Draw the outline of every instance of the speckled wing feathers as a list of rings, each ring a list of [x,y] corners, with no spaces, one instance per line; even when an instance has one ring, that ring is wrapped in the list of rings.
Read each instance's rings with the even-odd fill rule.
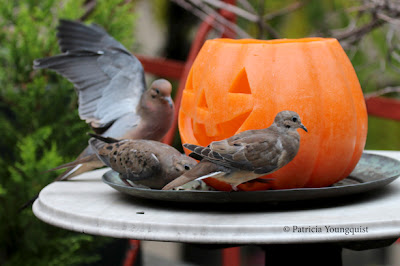
[[[127,178],[133,181],[149,178],[159,171],[161,167],[158,159],[153,152],[146,150],[145,147],[141,147],[140,142],[136,142],[122,141],[108,144],[93,138],[89,142],[90,146],[94,149],[98,156],[105,164],[121,174],[123,178]]]

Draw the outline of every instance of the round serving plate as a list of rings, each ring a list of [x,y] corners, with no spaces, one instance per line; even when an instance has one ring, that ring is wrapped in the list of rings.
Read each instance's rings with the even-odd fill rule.
[[[118,173],[112,170],[105,173],[102,178],[103,182],[109,185],[120,192],[141,198],[166,201],[187,202],[229,203],[255,203],[268,202],[273,203],[332,198],[356,194],[366,192],[380,188],[390,183],[400,176],[400,161],[385,156],[374,154],[363,153],[361,158],[353,172],[346,178],[328,187],[314,188],[304,188],[277,190],[251,191],[237,191],[233,192],[217,191],[189,190],[173,190],[165,191],[147,188],[131,186],[122,181]]]

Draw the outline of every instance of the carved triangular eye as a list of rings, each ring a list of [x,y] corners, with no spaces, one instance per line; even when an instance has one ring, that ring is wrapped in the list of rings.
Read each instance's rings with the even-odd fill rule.
[[[185,87],[185,90],[190,91],[188,90],[192,91],[194,90],[193,81],[193,70],[192,68],[188,75]]]
[[[201,93],[201,95],[198,103],[198,107],[208,110],[208,106],[204,90]]]
[[[252,93],[251,90],[248,79],[247,74],[245,68],[243,68],[238,74],[232,84],[229,90],[230,93],[239,93],[250,94]]]

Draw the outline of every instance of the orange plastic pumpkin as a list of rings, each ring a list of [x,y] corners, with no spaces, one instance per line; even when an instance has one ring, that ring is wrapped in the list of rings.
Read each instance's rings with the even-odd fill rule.
[[[208,40],[201,49],[190,71],[183,95],[179,117],[179,126],[182,142],[206,146],[212,141],[224,139],[245,130],[265,128],[271,125],[276,114],[283,110],[292,110],[299,114],[309,133],[299,130],[301,138],[299,152],[293,161],[268,177],[276,178],[271,184],[257,183],[248,183],[238,186],[242,190],[287,189],[291,188],[328,186],[348,176],[355,167],[361,156],[365,144],[367,132],[367,114],[364,100],[360,85],[351,63],[337,40],[321,38],[306,38],[304,39],[286,39],[265,41],[248,39],[239,40],[221,39]],[[231,186],[209,177],[205,182],[220,190],[230,190]]]

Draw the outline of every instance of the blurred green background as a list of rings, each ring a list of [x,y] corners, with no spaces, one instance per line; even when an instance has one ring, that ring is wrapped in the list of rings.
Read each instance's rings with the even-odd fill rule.
[[[147,26],[136,24],[141,9],[136,7],[142,1],[110,0],[30,0],[12,1],[0,0],[0,135],[0,265],[88,265],[100,260],[99,249],[112,239],[75,233],[53,227],[38,220],[29,208],[18,214],[18,208],[27,200],[34,196],[58,174],[43,171],[74,159],[87,144],[87,125],[79,119],[77,108],[77,98],[71,83],[50,71],[33,71],[32,66],[33,59],[59,54],[56,36],[56,27],[59,18],[78,19],[99,24],[129,49],[136,53],[146,46],[135,34],[135,28]],[[297,38],[309,36],[320,36],[329,37],[350,25],[357,27],[369,21],[374,14],[355,12],[351,9],[361,5],[366,1],[328,0],[301,1],[301,8],[269,20],[269,24],[282,38]],[[391,57],[392,42],[396,42],[397,31],[387,22],[353,43],[342,43],[355,68],[364,92],[368,93],[390,86],[399,86],[400,78],[395,59]],[[185,60],[199,21],[193,14],[166,0],[151,0],[151,10],[155,15],[154,23],[163,33],[163,45],[157,55],[179,60]],[[370,116],[366,149],[400,149],[400,122]],[[249,1],[256,10],[263,14],[274,12],[298,1],[283,0],[279,1]],[[257,24],[238,17],[237,24],[254,37],[269,38],[273,37],[269,32],[261,32]],[[148,35],[152,38],[158,33],[149,31]],[[388,38],[393,31],[393,40]],[[398,98],[398,94],[387,95]]]

